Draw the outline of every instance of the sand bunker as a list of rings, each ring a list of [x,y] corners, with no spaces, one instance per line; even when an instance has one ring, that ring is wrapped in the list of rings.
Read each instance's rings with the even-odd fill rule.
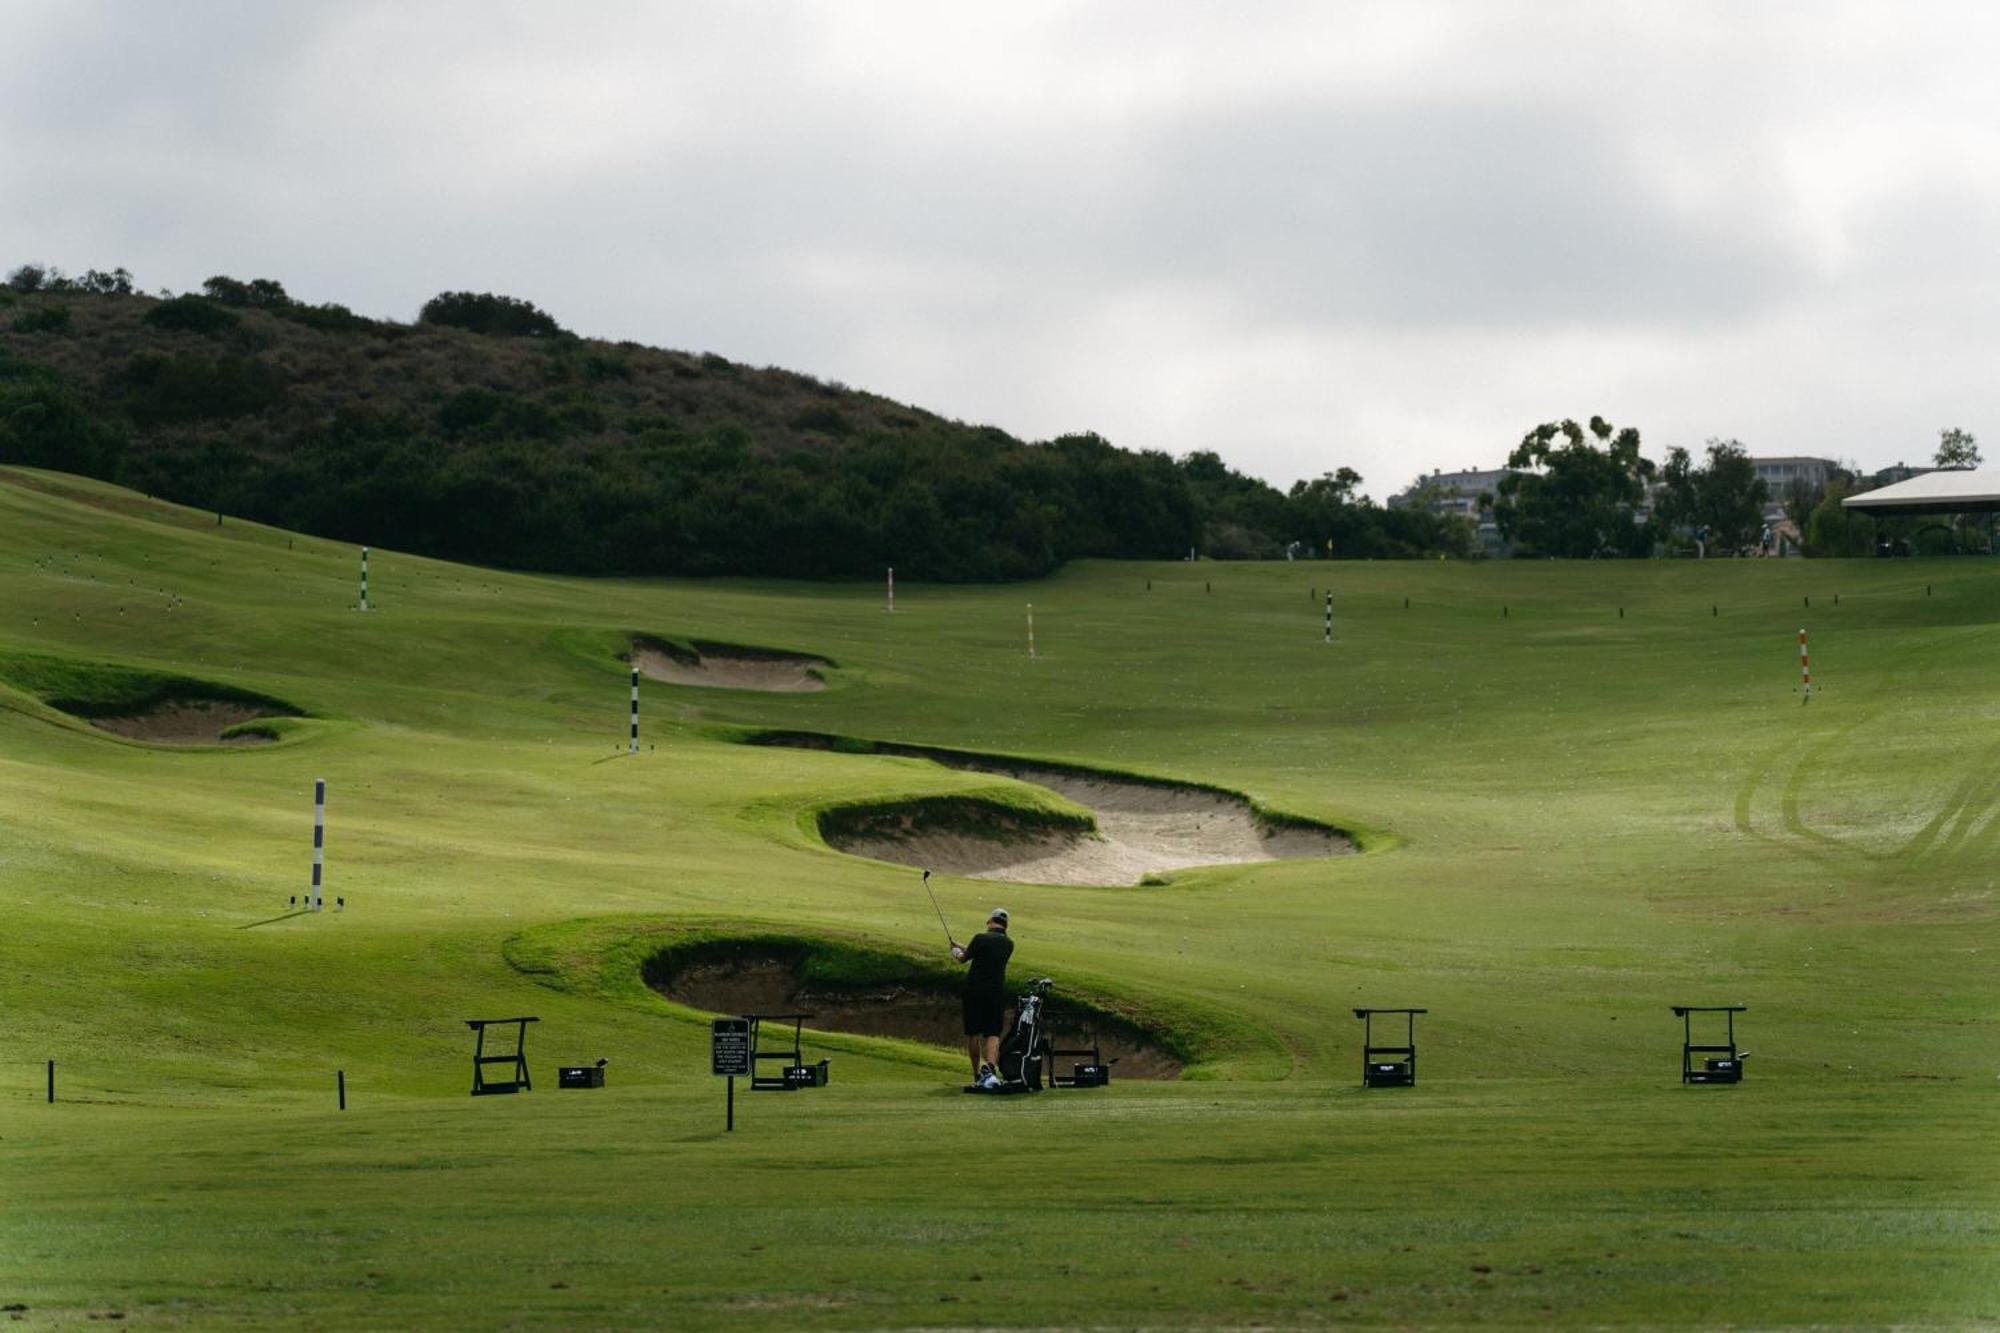
[[[996,774],[1043,787],[1094,812],[1096,833],[1008,826],[1003,816],[986,826],[947,830],[914,821],[875,820],[855,832],[821,829],[829,844],[851,854],[971,877],[1025,883],[1086,886],[1135,885],[1148,875],[1201,866],[1349,855],[1355,844],[1336,830],[1318,825],[1275,825],[1261,818],[1246,799],[1218,789],[1142,781],[1099,772],[1031,764],[1005,758],[881,744],[873,752],[925,758],[952,768]],[[826,738],[783,735],[760,738],[764,743],[831,748]]]
[[[282,710],[267,706],[231,701],[209,700],[169,700],[132,714],[89,717],[92,725],[125,737],[157,743],[189,745],[251,745],[271,742],[274,736],[253,731],[225,737],[220,733],[245,721],[289,715]]]
[[[802,961],[776,953],[744,951],[731,956],[688,961],[669,971],[649,967],[646,980],[656,992],[689,1007],[713,1013],[810,1012],[809,1029],[901,1038],[962,1052],[964,1042],[957,994],[914,980],[908,984],[833,990],[812,987],[802,982]],[[1117,1058],[1113,1079],[1172,1079],[1181,1073],[1181,1063],[1152,1038],[1134,1026],[1103,1017],[1062,1011],[1060,986],[1050,1003],[1055,1044],[1060,1048],[1090,1045],[1091,1034],[1105,1058]]]
[[[825,689],[819,670],[831,666],[826,660],[811,656],[721,644],[696,642],[691,645],[692,650],[658,640],[635,641],[628,660],[648,678],[683,686],[775,692],[811,692]]]

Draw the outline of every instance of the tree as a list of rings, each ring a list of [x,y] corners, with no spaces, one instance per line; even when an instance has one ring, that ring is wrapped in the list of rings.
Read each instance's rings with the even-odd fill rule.
[[[1840,501],[1851,492],[1847,478],[1834,478],[1827,486],[1822,497],[1801,526],[1805,555],[1827,557],[1874,555],[1879,524],[1872,515],[1848,511]]]
[[[281,283],[268,279],[254,279],[246,283],[223,275],[209,277],[203,284],[203,290],[210,299],[225,305],[272,309],[283,309],[293,304]]]
[[[1939,433],[1939,444],[1934,457],[1934,465],[1941,469],[1967,469],[1979,467],[1982,461],[1976,439],[1972,433],[1954,427],[1941,429]]]
[[[1749,549],[1760,535],[1763,507],[1768,497],[1768,487],[1756,474],[1754,465],[1738,440],[1709,440],[1705,466],[1694,467],[1687,449],[1672,448],[1660,475],[1664,485],[1655,517],[1667,532],[1681,527],[1695,532],[1710,549],[1733,553]]]
[[[1572,419],[1540,425],[1526,434],[1506,461],[1513,472],[1500,480],[1493,508],[1498,527],[1522,555],[1579,558],[1641,553],[1650,547],[1650,536],[1633,520],[1655,466],[1640,455],[1640,433],[1635,427],[1616,428],[1599,416],[1591,417],[1587,432]]]
[[[78,291],[95,295],[129,295],[133,293],[132,274],[121,266],[107,272],[92,268],[73,281],[72,286]]]
[[[1345,466],[1316,478],[1295,482],[1289,493],[1293,532],[1315,555],[1345,558],[1373,555],[1373,506],[1356,493],[1364,478],[1356,471]]]
[[[147,325],[164,330],[184,331],[208,335],[218,334],[237,325],[240,319],[236,314],[200,297],[184,295],[161,302],[148,310],[142,319]]]
[[[14,291],[24,294],[30,294],[41,291],[48,279],[49,271],[45,266],[30,263],[21,265],[7,275],[6,285]]]
[[[491,293],[447,292],[434,297],[423,306],[419,316],[420,323],[454,326],[490,336],[558,337],[564,332],[553,317],[525,300]]]

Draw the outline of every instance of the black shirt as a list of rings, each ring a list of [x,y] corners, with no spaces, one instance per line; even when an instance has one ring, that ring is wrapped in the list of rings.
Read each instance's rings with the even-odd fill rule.
[[[967,943],[965,950],[969,967],[965,990],[969,994],[1004,994],[1006,965],[1014,948],[1013,942],[1004,931],[990,928]]]

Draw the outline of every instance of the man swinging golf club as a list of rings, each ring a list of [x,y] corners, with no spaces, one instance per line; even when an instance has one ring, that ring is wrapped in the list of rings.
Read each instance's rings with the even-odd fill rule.
[[[975,1082],[987,1091],[997,1090],[1003,1085],[996,1069],[1006,1010],[1005,971],[1014,946],[1007,933],[1010,914],[1003,908],[995,908],[990,915],[984,931],[963,946],[951,944],[951,957],[969,966],[963,996],[964,1031]]]

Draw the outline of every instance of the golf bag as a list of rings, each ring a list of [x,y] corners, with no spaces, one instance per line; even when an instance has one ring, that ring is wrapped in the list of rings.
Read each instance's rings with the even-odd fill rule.
[[[1042,1088],[1050,1039],[1045,1028],[1042,1011],[1053,982],[1048,978],[1039,978],[1032,982],[1018,1000],[1013,1023],[1002,1041],[997,1072],[1004,1082],[1019,1090],[1038,1090]]]

